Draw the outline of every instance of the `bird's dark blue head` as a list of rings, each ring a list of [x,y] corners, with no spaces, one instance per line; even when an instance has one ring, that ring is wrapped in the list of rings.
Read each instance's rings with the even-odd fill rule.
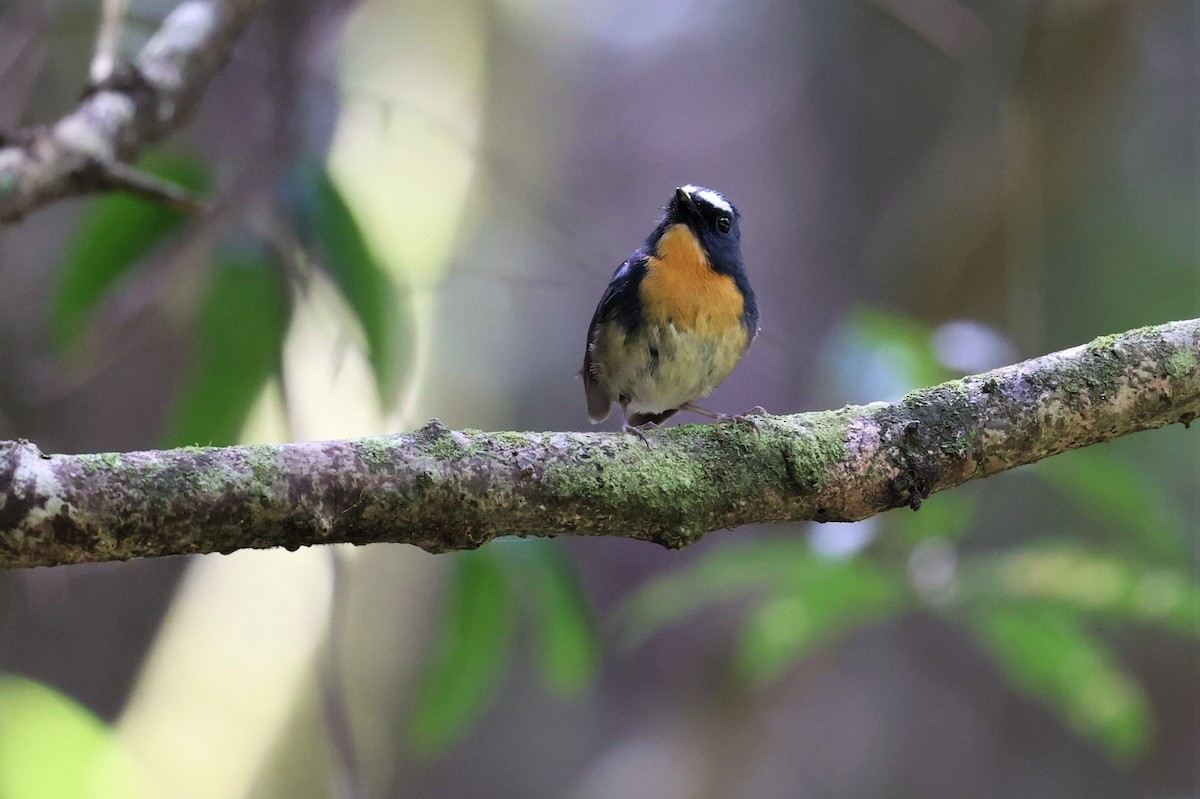
[[[689,227],[708,255],[712,268],[717,272],[735,276],[744,270],[740,245],[740,214],[730,201],[718,191],[688,184],[677,189],[667,205],[662,227],[682,223]]]

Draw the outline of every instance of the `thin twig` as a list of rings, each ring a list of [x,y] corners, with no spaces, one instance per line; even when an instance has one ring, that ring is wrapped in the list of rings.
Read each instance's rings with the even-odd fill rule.
[[[92,85],[98,85],[108,80],[113,73],[118,61],[123,19],[127,5],[126,0],[103,0],[101,7],[101,15],[95,50],[88,74]]]
[[[98,179],[113,189],[121,190],[140,197],[164,204],[182,213],[194,216],[203,216],[213,210],[213,205],[198,195],[183,187],[161,179],[120,161],[108,160],[96,163],[100,173]]]

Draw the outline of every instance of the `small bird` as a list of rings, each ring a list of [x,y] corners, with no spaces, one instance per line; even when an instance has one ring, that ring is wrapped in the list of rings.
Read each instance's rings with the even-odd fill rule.
[[[666,206],[664,215],[645,241],[614,273],[589,325],[582,373],[589,417],[594,424],[608,417],[613,401],[621,406],[624,430],[645,440],[641,426],[657,425],[682,409],[720,420],[745,418],[708,411],[693,404],[711,393],[728,376],[745,353],[758,332],[759,310],[744,268],[740,246],[739,212],[721,192],[688,184],[678,188]]]

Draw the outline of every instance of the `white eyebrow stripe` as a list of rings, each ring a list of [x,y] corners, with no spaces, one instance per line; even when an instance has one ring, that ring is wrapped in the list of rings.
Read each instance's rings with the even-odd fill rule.
[[[726,199],[716,191],[709,189],[696,186],[691,183],[682,187],[683,191],[691,195],[698,197],[710,205],[727,213],[733,213],[732,207]]]

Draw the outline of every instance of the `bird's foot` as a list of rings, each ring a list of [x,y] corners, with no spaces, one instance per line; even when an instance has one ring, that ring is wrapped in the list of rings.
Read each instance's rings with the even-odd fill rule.
[[[745,424],[751,427],[756,433],[760,432],[759,422],[752,417],[767,415],[767,411],[761,406],[756,406],[740,414],[727,414],[710,411],[690,403],[685,403],[680,410],[687,410],[709,418],[719,423]]]
[[[650,443],[644,431],[646,429],[657,429],[658,425],[651,421],[639,426],[632,425],[627,422],[623,422],[623,431],[624,433],[633,435],[640,439],[649,449]]]
[[[749,425],[757,435],[760,431],[759,421],[754,417],[764,417],[769,414],[762,406],[757,405],[752,408],[739,414],[731,415],[726,415],[725,420],[735,423],[741,423]]]
[[[723,415],[720,421],[735,424],[743,424],[747,425],[753,430],[756,435],[761,432],[759,421],[753,417],[766,414],[760,414],[754,413],[753,410],[742,413],[729,415],[727,414]]]

